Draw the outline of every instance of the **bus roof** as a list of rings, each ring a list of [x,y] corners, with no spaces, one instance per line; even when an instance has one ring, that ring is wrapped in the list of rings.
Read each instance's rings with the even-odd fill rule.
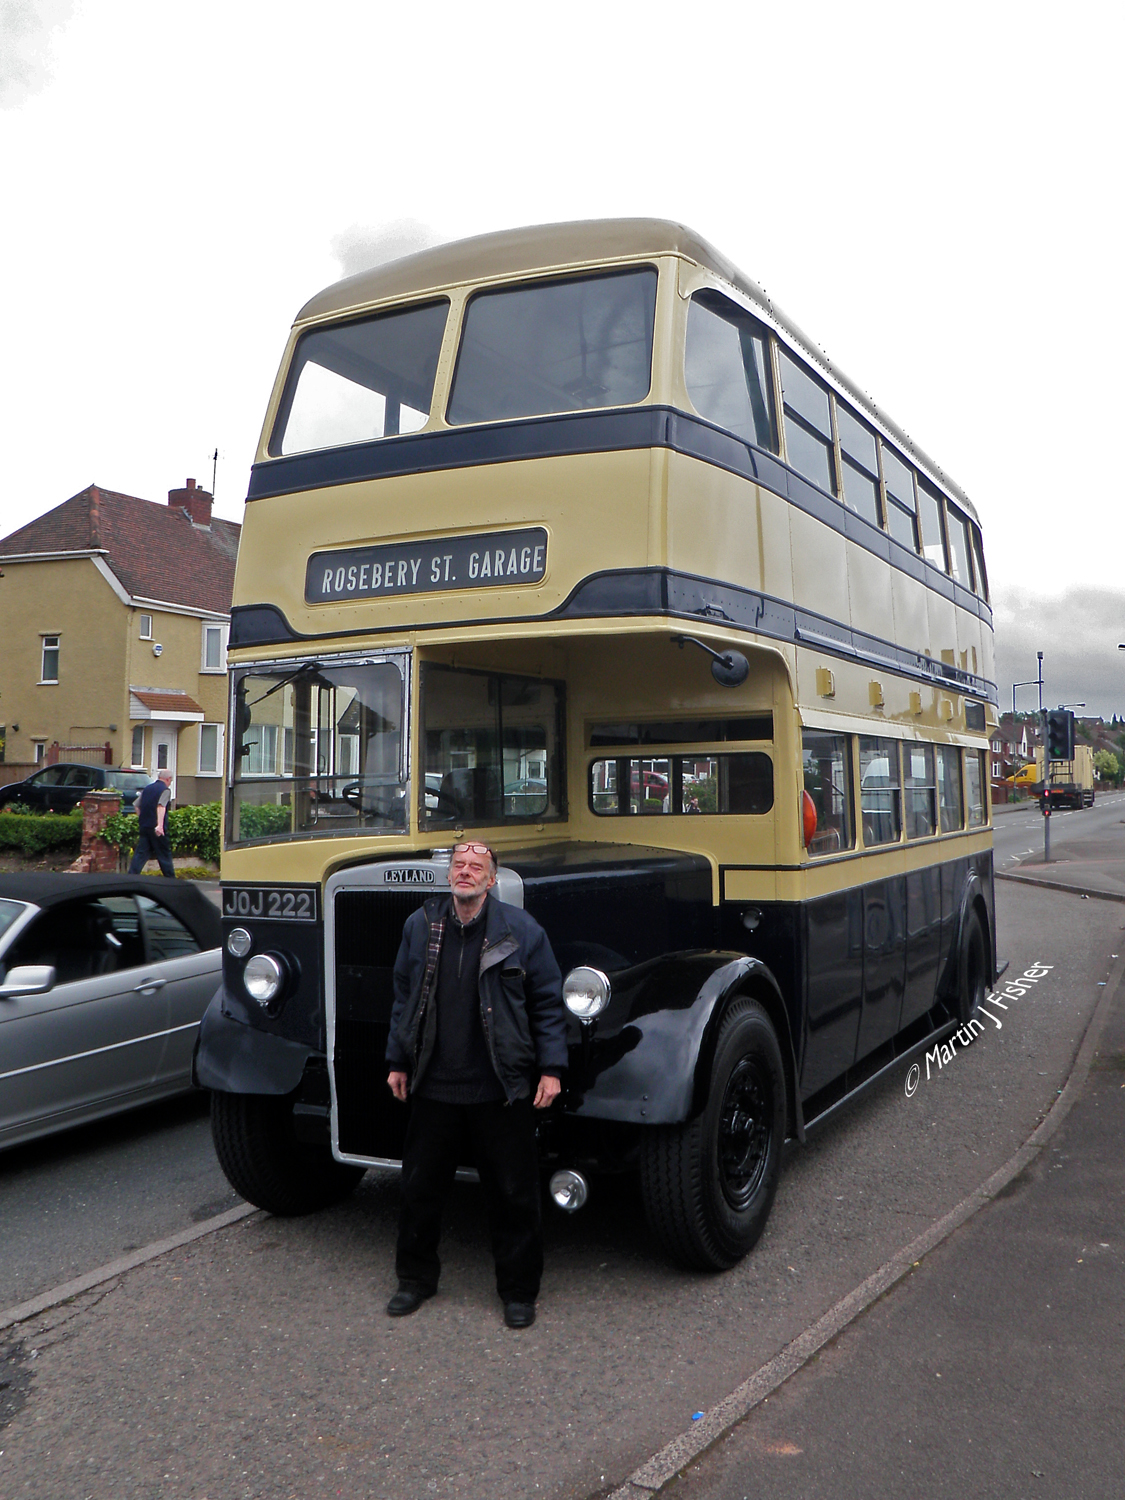
[[[699,264],[733,286],[769,317],[813,363],[818,364],[849,397],[979,521],[975,508],[965,494],[924,451],[831,361],[817,345],[771,301],[765,291],[691,228],[673,221],[651,218],[625,218],[568,222],[498,231],[423,250],[336,282],[315,295],[299,310],[296,323],[356,312],[373,303],[423,294],[463,283],[573,269],[626,259],[675,255]]]

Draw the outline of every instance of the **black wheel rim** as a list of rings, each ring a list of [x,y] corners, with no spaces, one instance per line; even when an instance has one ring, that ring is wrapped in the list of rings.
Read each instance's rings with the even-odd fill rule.
[[[749,1206],[765,1175],[771,1140],[772,1090],[759,1060],[754,1058],[741,1058],[727,1082],[723,1099],[718,1132],[718,1160],[720,1180],[724,1196],[735,1210],[744,1210]]]

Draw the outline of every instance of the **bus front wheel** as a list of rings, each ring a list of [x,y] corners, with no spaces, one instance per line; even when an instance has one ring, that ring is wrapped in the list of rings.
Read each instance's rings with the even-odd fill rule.
[[[233,1188],[247,1201],[277,1216],[294,1216],[314,1212],[342,1200],[352,1192],[364,1174],[364,1168],[337,1163],[328,1148],[305,1145],[296,1139],[292,1121],[292,1106],[290,1098],[212,1092],[211,1099],[212,1136],[220,1165]]]
[[[975,909],[968,914],[962,938],[959,956],[959,989],[958,994],[959,1014],[958,1019],[964,1024],[985,999],[988,989],[987,960],[987,946],[979,914]]]
[[[681,1125],[652,1128],[644,1134],[641,1158],[642,1193],[649,1225],[656,1239],[674,1260],[692,1269],[714,1271],[730,1269],[754,1246],[764,1228],[778,1184],[786,1118],[786,1081],[780,1048],[772,1025],[761,1005],[748,997],[736,1001],[723,1019],[716,1044],[708,1101],[700,1116]]]

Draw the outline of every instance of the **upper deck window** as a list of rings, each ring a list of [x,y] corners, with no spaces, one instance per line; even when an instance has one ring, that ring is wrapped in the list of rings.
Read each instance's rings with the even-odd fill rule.
[[[879,486],[879,473],[876,438],[873,432],[840,402],[836,401],[837,421],[842,457],[842,495],[848,506],[876,526],[880,525]]]
[[[515,286],[478,293],[468,303],[448,412],[451,424],[484,422],[638,403],[650,389],[657,274],[653,268],[604,275]]]
[[[882,448],[882,462],[887,501],[887,528],[896,539],[913,551],[918,551],[917,520],[913,470],[892,450],[883,443]]]
[[[950,549],[951,572],[954,579],[968,589],[974,588],[971,567],[970,535],[967,518],[951,505],[947,505],[947,520]]]
[[[835,493],[835,469],[829,393],[805,371],[785,350],[780,350],[780,359],[787,455],[790,465],[829,493]]]
[[[767,334],[751,317],[719,293],[707,290],[694,294],[689,305],[685,352],[685,380],[693,405],[704,418],[773,453],[778,449],[770,373]]]
[[[989,594],[981,536],[979,530],[975,525],[971,525],[970,530],[972,539],[973,557],[975,566],[976,584],[976,590],[982,599],[988,602]]]
[[[417,431],[428,419],[441,344],[448,312],[448,302],[444,300],[304,333],[297,345],[268,450],[274,456],[345,445]]]
[[[938,494],[923,481],[919,479],[918,492],[919,517],[921,525],[923,553],[926,559],[946,571],[946,557],[943,536],[941,499]]]

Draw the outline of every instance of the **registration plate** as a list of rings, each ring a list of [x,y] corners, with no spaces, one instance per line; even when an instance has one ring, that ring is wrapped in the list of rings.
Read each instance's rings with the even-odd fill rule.
[[[272,886],[242,886],[224,885],[222,889],[222,914],[225,918],[306,922],[316,922],[318,918],[318,887]]]

